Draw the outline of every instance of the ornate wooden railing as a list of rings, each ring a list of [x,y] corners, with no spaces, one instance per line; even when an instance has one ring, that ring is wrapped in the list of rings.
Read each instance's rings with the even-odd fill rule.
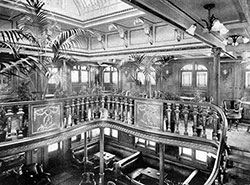
[[[206,184],[212,184],[218,176],[222,162],[227,128],[227,121],[221,109],[214,105],[209,103],[202,103],[139,98],[109,94],[101,94],[99,95],[78,96],[74,97],[36,101],[2,103],[0,104],[5,114],[5,120],[7,125],[6,130],[7,141],[0,143],[0,157],[25,151],[48,145],[74,136],[95,128],[108,127],[123,131],[135,136],[161,143],[202,150],[216,154],[217,156],[213,170]],[[151,125],[149,116],[149,123],[145,123],[145,128],[142,124],[138,124],[138,119],[145,119],[137,116],[139,101],[147,108],[156,103],[156,109],[159,104],[160,115],[160,126],[156,125]],[[143,113],[151,114],[150,109]]]

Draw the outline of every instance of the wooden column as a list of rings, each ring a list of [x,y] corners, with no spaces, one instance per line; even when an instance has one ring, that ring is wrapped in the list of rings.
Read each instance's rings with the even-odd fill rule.
[[[87,142],[87,132],[88,131],[84,132],[84,161],[86,162],[88,159],[88,155]]]
[[[100,165],[99,180],[99,185],[104,185],[104,161],[103,157],[104,149],[104,128],[100,128]]]
[[[164,144],[160,143],[159,144],[159,168],[160,174],[159,185],[164,185],[164,175],[165,177],[164,170],[164,147],[165,149]]]
[[[220,58],[221,48],[213,48],[212,50],[214,58],[213,56],[213,68],[212,83],[211,83],[213,87],[212,90],[213,88],[213,92],[214,104],[215,104],[219,106],[221,105],[220,94]]]

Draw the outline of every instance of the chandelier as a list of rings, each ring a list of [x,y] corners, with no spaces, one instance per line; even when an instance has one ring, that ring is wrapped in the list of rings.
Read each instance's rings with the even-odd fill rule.
[[[212,10],[215,6],[215,4],[210,3],[212,4],[207,4],[203,6],[208,12],[208,15],[207,20],[202,19],[201,22],[202,20],[205,24],[204,32],[209,32],[209,33],[213,31],[214,32],[218,32],[222,35],[227,33],[229,31],[219,20],[219,19],[214,16],[214,14],[211,15],[211,8]],[[197,27],[197,25],[196,23],[192,25],[185,31],[192,35],[194,35],[195,31]],[[197,23],[199,23],[201,25],[198,21]]]

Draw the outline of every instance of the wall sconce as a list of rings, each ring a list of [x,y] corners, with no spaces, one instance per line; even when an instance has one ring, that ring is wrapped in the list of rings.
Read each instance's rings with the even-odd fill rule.
[[[208,20],[206,20],[202,19],[201,21],[205,22],[206,25],[204,29],[204,32],[209,32],[213,31],[216,32],[220,32],[221,35],[225,34],[229,31],[219,20],[219,19],[214,16],[214,14],[211,15],[211,8],[212,10],[215,6],[215,4],[207,4],[203,6],[207,11],[208,9]],[[194,25],[190,25],[192,26],[185,31],[189,33],[189,34],[194,35],[194,33],[197,27],[197,24],[193,24]]]
[[[236,46],[240,44],[244,44],[249,42],[249,38],[245,37],[246,36],[236,35],[232,35],[228,37],[226,38],[228,39],[224,40],[224,44],[227,45],[229,45]]]

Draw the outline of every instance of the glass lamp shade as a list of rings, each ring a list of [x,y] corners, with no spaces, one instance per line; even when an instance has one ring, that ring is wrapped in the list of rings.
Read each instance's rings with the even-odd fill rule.
[[[191,35],[194,35],[194,33],[197,27],[196,24],[194,24],[192,25],[185,31]]]
[[[217,19],[216,18],[213,22],[211,29],[211,31],[219,31],[221,35],[226,34],[229,30]]]
[[[242,38],[244,39],[242,39],[244,44],[249,42],[249,38],[245,37]]]
[[[224,35],[228,33],[229,30],[222,24],[222,27],[219,32],[220,32],[220,35]]]

